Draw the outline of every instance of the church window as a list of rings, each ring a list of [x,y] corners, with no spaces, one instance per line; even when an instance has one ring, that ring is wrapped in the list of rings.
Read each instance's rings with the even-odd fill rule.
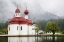
[[[9,30],[10,32],[10,28],[9,26]]]
[[[21,29],[22,31],[22,27],[21,25]]]
[[[17,29],[18,31],[18,27],[17,25]]]
[[[32,30],[35,30],[33,27]]]
[[[19,14],[18,13],[18,15],[19,15]]]

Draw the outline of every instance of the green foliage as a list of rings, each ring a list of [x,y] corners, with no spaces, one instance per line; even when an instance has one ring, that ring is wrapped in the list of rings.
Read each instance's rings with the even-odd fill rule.
[[[3,23],[0,23],[0,29],[5,28],[9,27],[8,26],[8,22],[7,21]]]
[[[7,34],[7,32],[8,22],[7,21],[3,23],[0,23],[0,34],[4,34],[2,33]]]
[[[46,24],[45,31],[47,32],[52,31],[50,32],[56,31],[54,32],[59,31],[59,28],[56,22],[49,22]]]
[[[8,32],[8,28],[4,28],[0,30],[0,34],[7,34]]]
[[[63,29],[62,34],[64,34],[64,30]]]
[[[35,30],[38,31],[40,30],[41,26],[38,24],[36,24],[36,26]]]
[[[44,31],[47,21],[43,20],[40,20],[36,22],[41,26],[42,31],[43,29]]]
[[[64,29],[64,19],[59,18],[61,19],[56,19],[44,20],[40,20],[36,22],[40,25],[41,25],[41,29],[44,30],[45,30],[45,29],[47,22],[51,21],[49,22],[55,21],[59,27],[62,32]]]

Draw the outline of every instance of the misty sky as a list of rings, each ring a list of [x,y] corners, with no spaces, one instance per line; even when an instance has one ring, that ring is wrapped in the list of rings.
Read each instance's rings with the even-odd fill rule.
[[[2,0],[7,3],[8,6],[7,7],[8,7],[8,10],[13,11],[14,12],[16,8],[17,5],[22,8],[21,8],[24,11],[25,10],[25,7],[27,4],[28,10],[32,11],[32,10],[34,10],[34,12],[44,12],[45,10],[46,12],[50,12],[56,15],[58,15],[58,16],[64,16],[64,0]],[[40,11],[37,11],[37,9]],[[14,5],[14,4],[16,4]],[[11,7],[13,7],[11,8]],[[35,9],[35,8],[37,8]],[[31,10],[31,9],[33,9]],[[14,4],[13,3],[14,3]],[[16,5],[16,6],[15,5]],[[23,7],[24,7],[24,8]],[[32,13],[33,13],[33,12]]]

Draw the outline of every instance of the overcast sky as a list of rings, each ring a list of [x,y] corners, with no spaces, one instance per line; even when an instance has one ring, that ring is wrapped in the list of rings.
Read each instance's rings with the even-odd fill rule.
[[[64,16],[64,0],[39,0],[39,2],[41,6],[44,10],[55,14],[59,16]]]
[[[38,7],[47,12],[55,13],[53,14],[60,16],[64,16],[64,0],[3,0],[3,1],[8,3],[9,11],[12,5],[13,9],[12,8],[13,12],[16,7],[12,4],[12,2],[16,2],[16,4],[17,4],[22,7],[24,7],[22,5],[26,4],[30,7],[27,8],[34,7],[32,9],[34,10],[35,9],[34,6],[37,6],[35,7],[40,6]],[[31,5],[32,5],[32,6],[31,7]]]

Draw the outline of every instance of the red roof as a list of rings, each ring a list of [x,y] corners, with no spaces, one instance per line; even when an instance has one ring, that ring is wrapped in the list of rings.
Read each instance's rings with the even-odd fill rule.
[[[27,9],[24,11],[25,15],[28,15],[29,11]]]
[[[26,22],[29,24],[33,23],[29,20],[27,19],[26,19]]]
[[[20,10],[17,8],[15,12],[16,13],[20,13]]]
[[[9,23],[14,24],[31,24],[33,23],[29,20],[21,17],[16,17],[12,18],[9,22]]]

